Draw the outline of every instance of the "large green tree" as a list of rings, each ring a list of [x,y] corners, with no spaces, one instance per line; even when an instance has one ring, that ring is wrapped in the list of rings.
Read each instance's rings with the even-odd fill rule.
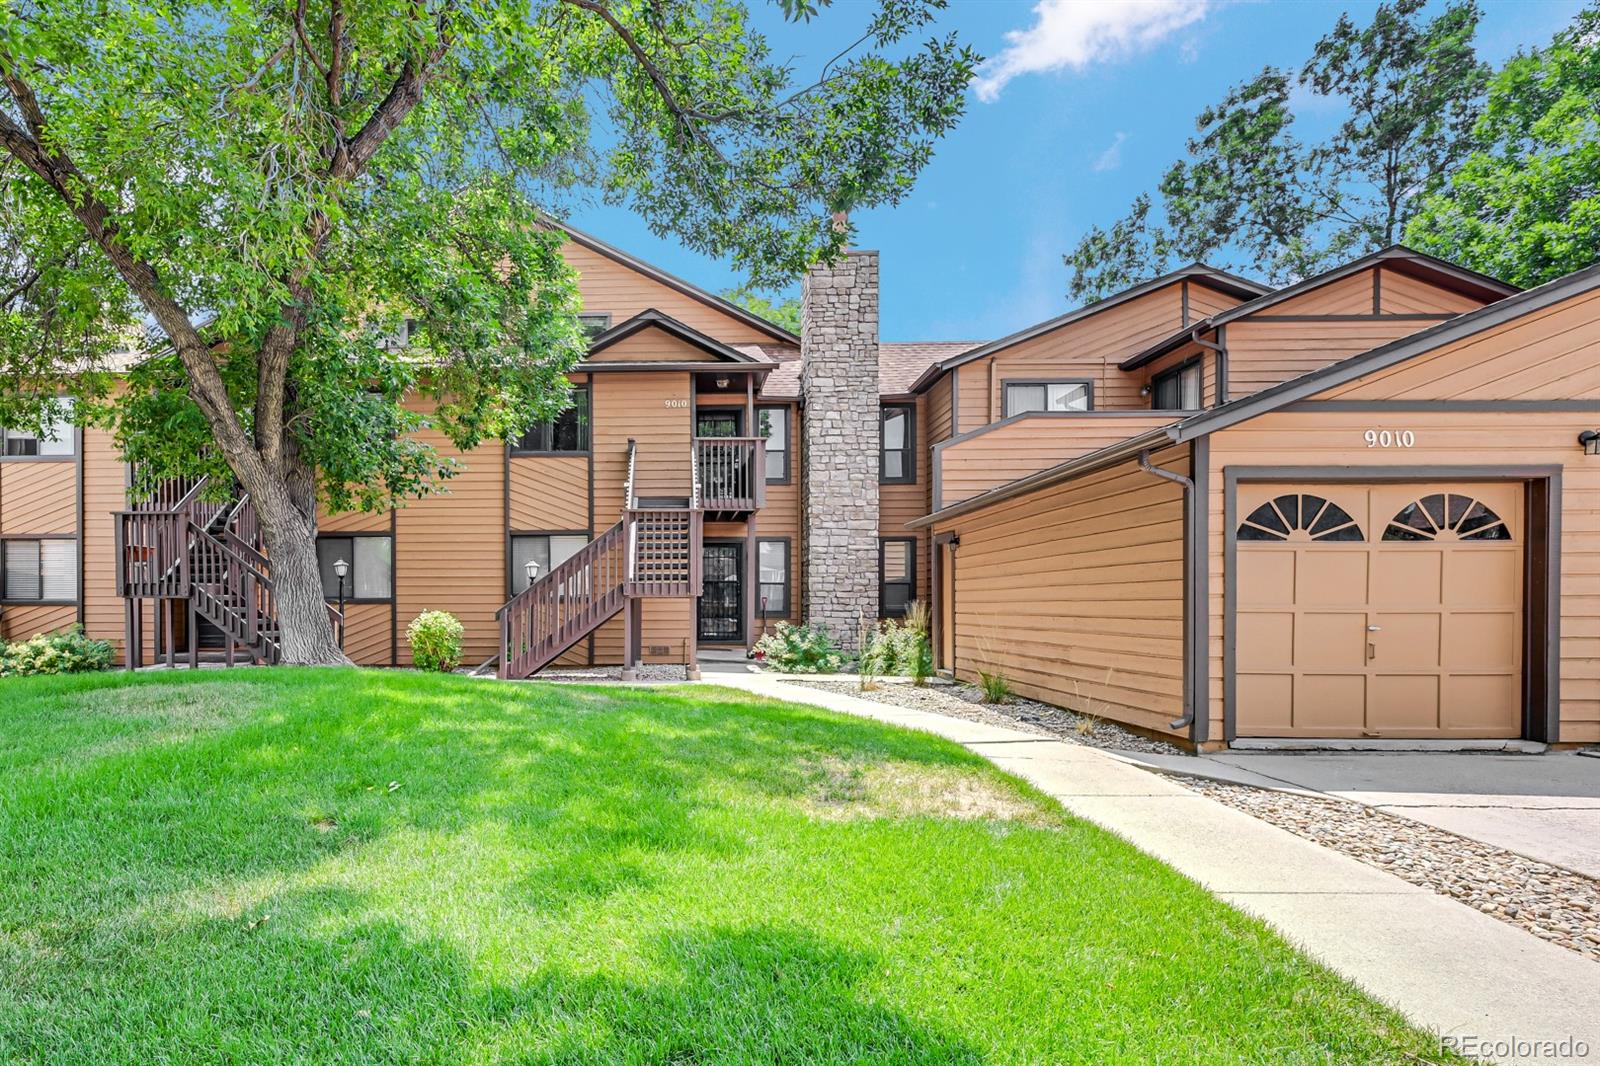
[[[1600,10],[1592,7],[1584,11],[1544,49],[1518,53],[1496,74],[1489,87],[1487,106],[1475,129],[1476,151],[1451,175],[1447,187],[1427,198],[1407,227],[1407,240],[1415,246],[1527,288],[1600,261]]]
[[[1454,3],[1430,18],[1423,13],[1424,0],[1395,0],[1378,6],[1365,26],[1343,14],[1297,74],[1269,67],[1200,113],[1185,156],[1164,172],[1155,197],[1140,195],[1126,216],[1107,227],[1093,226],[1066,258],[1074,298],[1099,298],[1189,261],[1206,259],[1280,283],[1310,274],[1337,260],[1395,243],[1423,195],[1435,189],[1472,147],[1471,134],[1488,72],[1475,56],[1473,40],[1481,13],[1474,2]],[[1340,109],[1342,120],[1326,137],[1306,142],[1296,134],[1296,94],[1313,95]]]
[[[113,426],[126,456],[148,478],[213,472],[236,480],[257,506],[277,585],[284,658],[295,663],[342,661],[326,618],[315,558],[316,506],[380,508],[438,488],[454,468],[412,433],[427,423],[462,448],[514,434],[568,402],[565,373],[582,354],[574,279],[541,212],[573,189],[634,207],[658,233],[730,261],[759,284],[776,285],[841,248],[831,212],[898,201],[959,115],[977,56],[949,35],[918,42],[943,0],[876,0],[856,42],[803,79],[729,0],[0,0],[0,424],[45,425],[63,414],[58,396],[73,396],[80,416]],[[118,385],[116,354],[132,349],[155,353]],[[827,0],[780,0],[787,19],[810,19]],[[410,319],[407,347],[382,342]],[[425,417],[403,399],[431,398]]]

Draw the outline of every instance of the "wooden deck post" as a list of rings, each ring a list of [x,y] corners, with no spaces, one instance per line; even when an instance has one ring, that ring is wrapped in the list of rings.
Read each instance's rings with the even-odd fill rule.
[[[189,664],[191,669],[199,669],[199,637],[196,607],[192,598],[187,603],[187,621],[186,626],[189,642]]]
[[[755,621],[760,588],[759,561],[759,552],[757,538],[757,516],[752,513],[747,520],[746,556],[743,613],[747,652],[753,652],[755,639]],[[758,470],[756,477],[764,476],[764,472]]]
[[[624,658],[621,677],[623,681],[637,681],[636,667],[638,662],[639,621],[640,607],[639,600],[632,596],[625,596],[623,611],[624,645]]]
[[[132,672],[137,669],[136,645],[137,635],[138,599],[129,596],[125,601],[125,622],[124,645],[125,669]]]

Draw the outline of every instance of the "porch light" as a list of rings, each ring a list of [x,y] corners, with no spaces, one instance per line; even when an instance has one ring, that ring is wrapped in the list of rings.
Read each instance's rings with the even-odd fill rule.
[[[1581,432],[1576,439],[1587,455],[1600,455],[1600,431],[1589,429]]]
[[[724,375],[716,378],[715,383],[717,388],[723,390],[727,389],[730,384],[730,378]]]
[[[338,580],[342,581],[348,576],[350,565],[347,560],[339,557],[332,565],[333,570]]]
[[[525,564],[525,571],[529,585],[533,584],[537,577],[539,569],[539,564],[534,560],[530,559]]]

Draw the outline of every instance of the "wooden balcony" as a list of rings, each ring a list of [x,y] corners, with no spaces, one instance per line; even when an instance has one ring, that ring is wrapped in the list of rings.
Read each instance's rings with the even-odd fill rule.
[[[757,437],[696,438],[695,467],[699,485],[699,507],[709,520],[733,520],[747,516],[765,506],[765,439]]]

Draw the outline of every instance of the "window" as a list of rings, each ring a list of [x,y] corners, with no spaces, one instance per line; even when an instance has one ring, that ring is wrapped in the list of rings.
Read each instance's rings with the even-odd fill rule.
[[[344,602],[361,601],[386,601],[392,598],[393,552],[392,538],[387,535],[331,536],[318,537],[317,546],[318,560],[325,598],[335,602],[340,598],[341,583],[334,568],[335,562],[342,560],[350,565],[342,584]]]
[[[1454,493],[1438,493],[1422,497],[1401,509],[1391,520],[1382,537],[1383,541],[1430,541],[1440,539],[1475,540],[1511,540],[1511,534],[1498,514],[1472,497]]]
[[[765,478],[768,483],[787,483],[790,479],[789,456],[789,433],[790,413],[788,407],[760,407],[757,416],[760,436],[767,440],[765,456]]]
[[[1004,417],[1031,412],[1045,412],[1089,411],[1092,407],[1090,383],[1083,381],[1067,382],[1006,382],[1004,386]]]
[[[888,617],[903,617],[915,594],[915,550],[917,542],[914,538],[886,538],[880,540],[880,615]]]
[[[591,340],[611,328],[612,316],[608,313],[591,313],[585,312],[577,316],[579,324],[587,339]]]
[[[1364,541],[1364,535],[1354,518],[1340,506],[1320,496],[1309,494],[1285,494],[1259,506],[1248,515],[1237,529],[1236,536],[1240,541],[1278,541],[1301,540],[1326,541]]]
[[[590,396],[588,386],[579,386],[572,391],[572,405],[558,415],[554,421],[535,424],[512,446],[513,453],[587,453],[590,449]]]
[[[42,436],[31,431],[0,427],[0,457],[70,457],[76,455],[76,435],[70,423],[71,402],[68,398],[59,401],[64,409],[64,418],[51,427],[50,432]]]
[[[1200,410],[1203,404],[1202,393],[1202,365],[1198,359],[1155,375],[1151,383],[1151,410],[1180,410],[1187,411]]]
[[[880,483],[909,483],[915,481],[915,468],[913,450],[913,430],[915,409],[914,405],[883,405],[881,409],[881,432]]]
[[[770,540],[757,540],[759,574],[758,609],[763,617],[786,617],[789,612],[789,541],[780,539]]]
[[[592,539],[586,534],[519,534],[511,536],[511,563],[510,586],[513,596],[529,588],[530,583],[527,573],[527,564],[531,561],[537,564],[537,576],[542,577],[583,548]]]
[[[10,539],[0,543],[0,597],[7,601],[25,602],[69,603],[77,600],[77,543],[75,539],[42,539]]]

